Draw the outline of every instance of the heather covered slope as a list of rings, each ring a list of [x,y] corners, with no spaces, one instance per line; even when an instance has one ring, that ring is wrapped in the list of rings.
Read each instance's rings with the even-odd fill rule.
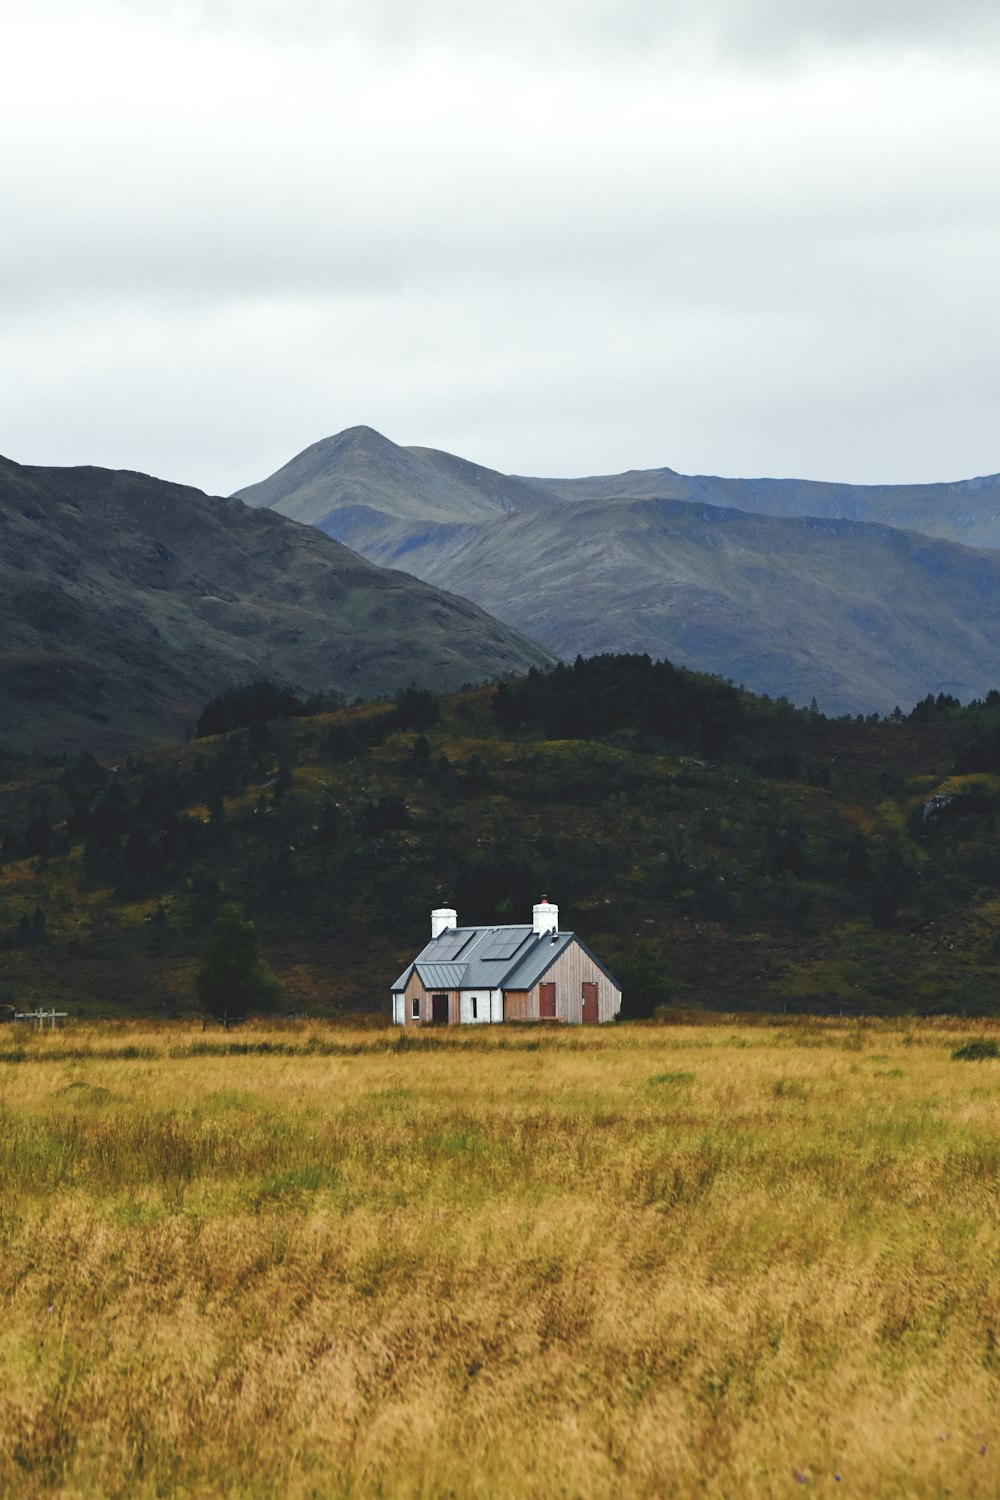
[[[43,469],[0,460],[0,743],[12,749],[87,749],[116,753],[184,735],[209,697],[228,686],[262,674],[307,690],[375,696],[413,682],[442,689],[519,671],[551,659],[546,652],[469,604],[398,571],[381,569],[315,530],[266,511],[138,474],[89,468]]]
[[[431,450],[401,448],[363,427],[315,445],[263,484],[240,492],[251,504],[266,504],[315,524],[381,564],[401,567],[473,600],[564,657],[607,651],[644,651],[744,683],[753,690],[807,704],[814,695],[827,713],[887,711],[934,691],[966,698],[985,692],[995,679],[1000,640],[1000,555],[899,528],[933,511],[931,492],[939,491],[942,525],[952,491],[962,490],[971,532],[988,529],[993,481],[908,491],[881,508],[897,519],[894,527],[849,518],[864,509],[859,488],[796,484],[772,493],[765,482],[688,480],[667,470],[581,481],[516,480]],[[828,514],[751,514],[750,507],[807,506],[813,494]]]

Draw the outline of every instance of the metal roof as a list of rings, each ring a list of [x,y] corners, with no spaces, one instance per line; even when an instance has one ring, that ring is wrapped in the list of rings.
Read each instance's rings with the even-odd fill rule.
[[[426,989],[449,990],[467,987],[464,983],[466,965],[459,963],[426,963],[418,959],[414,965],[420,978]]]
[[[509,927],[474,928],[475,936],[473,942],[462,952],[466,962],[466,974],[461,987],[467,989],[495,989],[503,987],[506,976],[520,959],[526,944],[534,938],[532,926]],[[509,956],[502,958],[490,958],[486,956],[495,946],[495,941],[501,933],[510,940],[503,949]]]
[[[504,987],[509,989],[526,990],[531,988],[541,977],[554,961],[574,940],[575,934],[570,933],[546,933],[522,954],[516,965],[506,978]]]
[[[420,975],[420,980],[426,990],[530,990],[572,942],[580,942],[575,933],[538,933],[530,926],[450,927],[427,944],[400,975],[392,990],[405,990],[415,968]],[[579,945],[614,985],[615,980],[584,944]]]
[[[425,988],[443,990],[530,989],[573,941],[577,941],[599,969],[615,984],[613,977],[573,932],[535,934],[532,924],[449,929],[428,943],[392,986],[393,991],[404,990],[415,967]],[[507,955],[501,958],[484,956],[498,952]],[[452,962],[449,957],[457,952],[459,956]]]

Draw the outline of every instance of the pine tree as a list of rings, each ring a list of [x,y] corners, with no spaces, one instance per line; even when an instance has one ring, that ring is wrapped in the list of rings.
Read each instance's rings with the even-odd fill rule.
[[[253,925],[233,902],[223,906],[208,936],[196,982],[197,993],[205,1011],[226,1023],[244,1019],[250,1010],[273,1011],[282,999],[282,988],[263,957],[260,940]]]

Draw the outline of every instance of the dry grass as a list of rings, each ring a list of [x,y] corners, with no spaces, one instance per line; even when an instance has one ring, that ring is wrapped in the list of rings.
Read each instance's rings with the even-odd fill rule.
[[[771,1496],[806,1491],[876,1498],[1000,1493],[1000,1281],[1000,1063],[951,1061],[952,1050],[971,1035],[941,1025],[801,1023],[785,1028],[729,1024],[571,1033],[481,1030],[420,1038],[310,1026],[209,1036],[183,1029],[73,1029],[51,1037],[0,1032],[0,1493],[20,1496],[435,1497]]]

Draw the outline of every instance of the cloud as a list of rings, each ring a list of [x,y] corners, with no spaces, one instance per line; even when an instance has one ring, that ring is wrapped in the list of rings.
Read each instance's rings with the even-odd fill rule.
[[[588,36],[599,43],[609,39],[637,45],[708,29],[723,39],[748,39],[780,46],[811,37],[853,44],[873,37],[956,43],[973,36],[995,36],[996,10],[990,0],[952,0],[946,8],[935,0],[839,0],[835,6],[812,0],[675,0],[668,6],[652,0],[510,0],[502,7],[475,7],[462,0],[292,0],[125,0],[125,11],[194,26],[315,37],[352,31],[380,38],[395,36],[442,39],[450,46],[472,38],[520,37],[523,43],[542,33],[561,37],[571,45]]]
[[[508,0],[503,6],[474,6],[466,0],[89,0],[87,15],[110,20],[118,29],[149,27],[179,35],[258,39],[280,48],[359,44],[383,56],[427,49],[459,55],[497,49],[525,66],[575,61],[594,53],[606,64],[610,57],[642,53],[651,48],[710,46],[731,56],[746,55],[753,59],[814,47],[869,47],[953,49],[995,44],[1000,34],[1000,18],[991,0],[889,0],[699,0]],[[48,0],[47,15],[69,17],[80,12],[79,0]],[[7,0],[14,13],[37,14],[33,0]]]
[[[10,457],[127,464],[222,490],[253,481],[321,434],[366,421],[400,440],[452,447],[503,469],[574,472],[644,465],[866,479],[954,477],[996,466],[993,406],[1000,328],[992,290],[1000,238],[993,8],[878,5],[517,3],[490,12],[464,4],[169,3],[159,0],[38,8],[14,3],[5,21],[9,78],[0,106],[7,233],[0,242],[0,372]]]

